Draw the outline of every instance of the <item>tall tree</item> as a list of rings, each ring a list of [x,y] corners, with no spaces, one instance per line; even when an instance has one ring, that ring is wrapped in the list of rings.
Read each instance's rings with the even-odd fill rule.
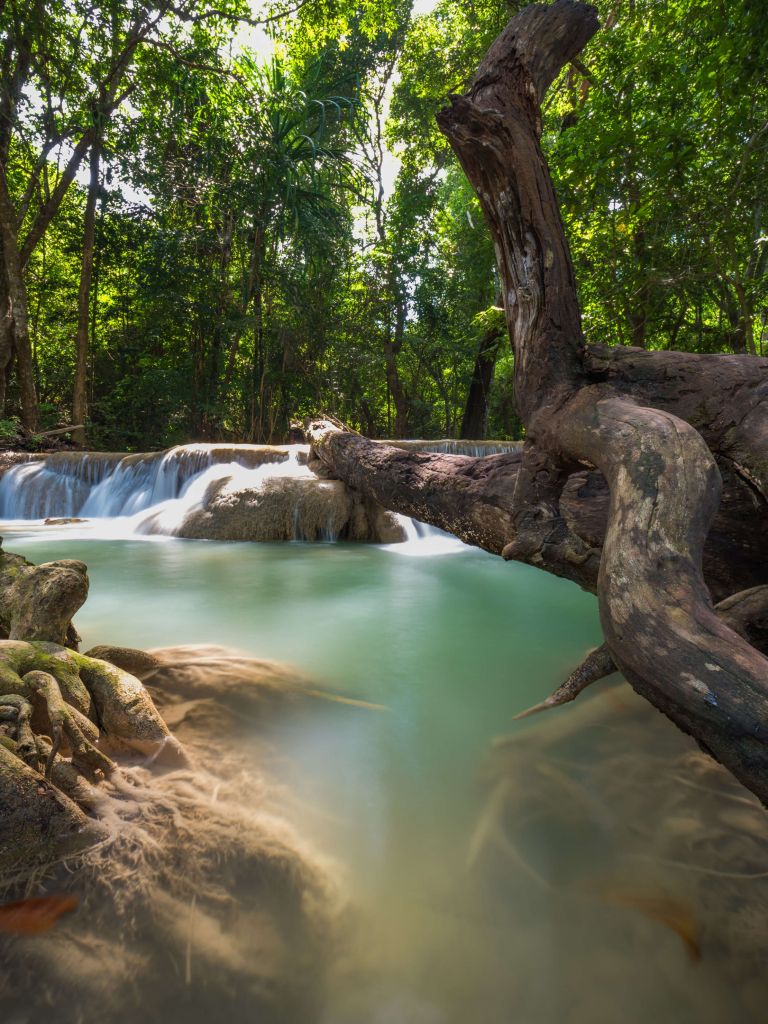
[[[92,144],[89,159],[89,179],[83,226],[82,260],[78,299],[77,329],[75,343],[75,373],[73,389],[72,420],[74,427],[72,435],[76,443],[84,444],[86,440],[87,400],[87,373],[88,367],[91,293],[96,229],[96,211],[99,187],[101,147],[98,137]]]
[[[561,69],[573,61],[599,28],[594,8],[573,0],[557,0],[549,6],[532,4],[513,18],[490,48],[464,96],[454,95],[438,120],[479,197],[498,256],[507,325],[515,356],[515,396],[527,432],[523,452],[487,460],[425,455],[382,446],[321,420],[309,427],[316,454],[340,477],[395,511],[418,515],[484,548],[563,576],[597,593],[605,642],[561,687],[548,704],[563,703],[618,667],[631,685],[713,755],[764,802],[768,804],[768,738],[762,725],[768,712],[768,578],[768,529],[768,361],[752,357],[585,346],[573,269],[552,182],[540,144],[542,101]]]

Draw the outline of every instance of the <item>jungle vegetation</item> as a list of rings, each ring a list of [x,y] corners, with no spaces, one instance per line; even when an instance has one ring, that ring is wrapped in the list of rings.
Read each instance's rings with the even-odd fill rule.
[[[522,2],[441,0],[412,9],[410,0],[367,0],[352,7],[336,0],[261,5],[243,0],[0,0],[0,433],[83,425],[74,438],[97,449],[144,450],[192,440],[280,441],[293,419],[327,408],[370,437],[520,436],[512,395],[513,358],[504,326],[493,247],[479,204],[434,118],[450,94],[461,93],[493,39]],[[768,78],[768,20],[761,0],[596,0],[601,27],[582,55],[562,70],[544,106],[542,136],[574,261],[587,342],[708,353],[768,354]]]

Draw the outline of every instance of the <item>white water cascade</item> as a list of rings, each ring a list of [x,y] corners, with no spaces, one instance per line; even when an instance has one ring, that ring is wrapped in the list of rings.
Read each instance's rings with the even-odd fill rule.
[[[14,465],[0,476],[0,520],[5,530],[50,536],[52,530],[109,538],[178,536],[230,540],[335,540],[341,537],[386,541],[390,550],[406,555],[438,555],[462,550],[465,546],[454,537],[438,529],[400,515],[388,514],[390,526],[385,537],[372,528],[369,534],[352,534],[353,500],[342,483],[317,477],[308,466],[309,448],[305,445],[274,446],[191,444],[156,453],[125,455],[118,453],[54,453]]]
[[[456,537],[438,528],[403,515],[397,513],[396,518],[403,529],[406,537],[405,541],[393,546],[392,550],[399,554],[415,557],[448,554],[466,550],[468,546]]]
[[[408,450],[415,450],[433,453],[460,455],[476,458],[505,454],[511,454],[522,449],[522,441],[483,441],[456,439],[426,440],[419,440],[408,439],[381,442]]]
[[[317,479],[307,467],[308,446],[296,445],[277,448],[244,445],[225,448],[216,445],[196,444],[176,447],[164,452],[135,455],[88,453],[57,453],[12,467],[0,477],[0,520],[15,522],[73,518],[115,522],[114,534],[176,533],[189,514],[201,507],[207,494],[217,485],[237,490],[260,489],[271,478]]]

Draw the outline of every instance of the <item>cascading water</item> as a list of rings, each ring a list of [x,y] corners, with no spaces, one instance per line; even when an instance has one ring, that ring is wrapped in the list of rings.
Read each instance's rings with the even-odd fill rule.
[[[467,545],[454,536],[438,528],[399,514],[395,517],[403,529],[406,537],[405,541],[394,546],[395,553],[417,557],[453,553],[467,549]]]
[[[226,448],[219,446],[199,444],[175,447],[165,452],[133,455],[87,453],[64,453],[51,455],[42,460],[23,463],[8,470],[0,479],[0,518],[8,520],[44,519],[51,516],[101,518],[129,517],[170,500],[182,498],[192,481],[200,479],[209,469],[217,469],[216,479],[221,479],[245,469],[263,471],[267,466],[276,471],[274,475],[293,475],[307,446],[291,446],[280,450],[251,445]],[[284,461],[290,467],[287,473],[281,468]],[[256,481],[265,478],[261,472]]]
[[[13,467],[0,478],[0,519],[10,521],[80,518],[112,523],[109,535],[133,534],[176,533],[189,515],[200,507],[212,487],[242,490],[262,488],[267,481],[275,478],[316,479],[306,465],[307,447],[299,445],[278,449],[256,446],[221,447],[200,444],[175,447],[165,452],[144,455],[56,454]]]
[[[387,537],[371,526],[368,533],[353,533],[354,499],[339,482],[317,478],[308,466],[308,445],[272,446],[192,444],[156,453],[125,455],[118,453],[55,453],[13,466],[0,477],[0,520],[34,530],[36,526],[48,533],[56,526],[94,536],[117,538],[124,536],[182,536],[198,538],[246,540],[309,540],[334,541],[340,537],[387,542],[393,551],[408,555],[438,555],[462,550],[465,545],[444,532],[403,516],[391,516]]]
[[[457,439],[423,440],[413,440],[409,439],[384,442],[408,450],[415,450],[433,453],[457,455],[461,455],[474,458],[513,453],[521,449],[523,443],[519,441],[484,441]]]
[[[267,462],[255,467],[244,466],[236,462],[214,463],[196,473],[184,483],[177,497],[171,496],[152,501],[144,513],[134,518],[136,525],[135,533],[143,534],[178,534],[183,524],[192,513],[202,508],[206,497],[215,486],[223,487],[230,493],[262,489],[267,481],[291,479],[315,481],[316,477],[301,461],[301,455],[308,451],[302,446],[291,446],[286,460],[278,463]],[[297,520],[295,539],[301,539]],[[158,493],[162,494],[162,482]]]

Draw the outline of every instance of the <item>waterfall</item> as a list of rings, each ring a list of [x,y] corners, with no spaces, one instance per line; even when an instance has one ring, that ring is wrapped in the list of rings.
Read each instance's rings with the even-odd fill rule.
[[[522,441],[485,441],[454,439],[441,439],[439,440],[397,440],[381,442],[405,449],[444,454],[461,455],[477,458],[494,455],[514,453],[522,448]]]
[[[209,464],[187,479],[176,496],[163,497],[164,488],[169,489],[172,484],[172,474],[167,471],[153,490],[153,499],[144,512],[133,516],[134,533],[143,534],[179,534],[184,524],[193,513],[202,509],[206,498],[214,488],[233,494],[250,490],[261,490],[269,480],[298,479],[316,481],[315,476],[300,459],[307,449],[298,445],[289,447],[287,459],[281,463],[265,462],[257,466],[245,466],[236,462]],[[302,539],[297,515],[293,534],[296,539]]]
[[[360,532],[359,520],[362,509],[358,499],[339,481],[318,478],[307,466],[309,449],[306,445],[273,446],[192,444],[154,453],[137,454],[64,452],[34,457],[7,470],[0,478],[0,518],[9,530],[21,530],[48,537],[57,526],[71,536],[77,533],[102,538],[179,536],[200,539],[288,541],[336,541],[339,537],[388,542],[390,549],[406,555],[436,555],[462,550],[465,546],[453,536],[404,516],[390,515],[390,530],[382,536],[370,524]],[[406,540],[396,543],[398,531]]]
[[[14,466],[0,477],[0,519],[13,521],[58,518],[134,518],[138,533],[147,519],[161,517],[167,524],[198,505],[211,484],[236,478],[241,488],[261,486],[267,478],[275,476],[313,476],[305,466],[308,446],[297,445],[280,448],[253,445],[231,446],[196,444],[175,447],[164,452],[132,455],[92,453],[57,453]],[[149,517],[137,517],[144,512],[152,513]]]
[[[398,554],[417,557],[455,553],[465,550],[469,547],[453,535],[436,527],[397,513],[396,518],[404,530],[406,540],[402,543],[391,545],[388,549]]]

